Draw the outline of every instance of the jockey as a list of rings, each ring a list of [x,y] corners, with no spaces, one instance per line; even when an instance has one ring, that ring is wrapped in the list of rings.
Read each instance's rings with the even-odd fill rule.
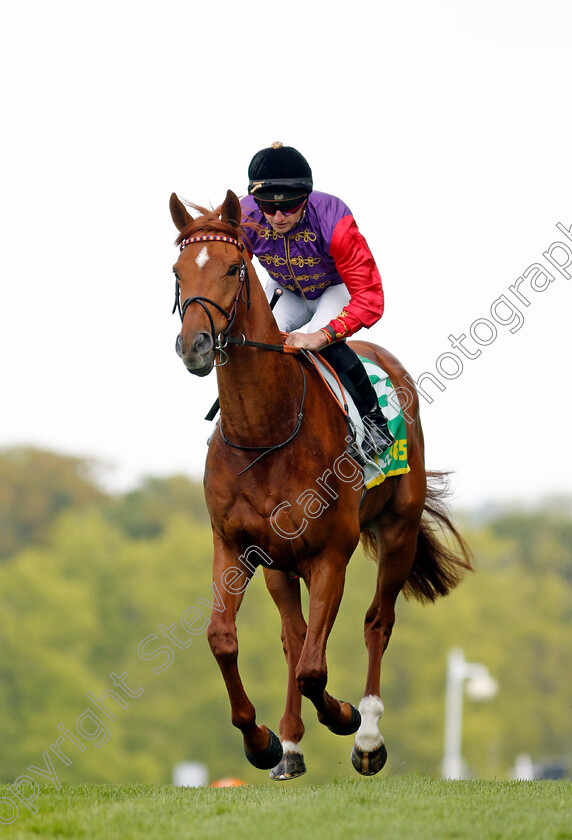
[[[344,340],[363,327],[370,327],[379,320],[385,307],[380,275],[366,241],[359,231],[349,208],[338,197],[313,190],[312,172],[305,158],[295,149],[277,142],[255,154],[248,169],[248,196],[242,199],[243,219],[257,224],[245,226],[250,248],[271,277],[265,291],[269,301],[278,287],[284,291],[275,307],[274,314],[279,328],[289,334],[285,343],[321,354],[332,366],[353,399],[367,429],[363,448],[367,458],[393,444],[393,437],[362,362]],[[297,332],[307,323],[308,332]]]

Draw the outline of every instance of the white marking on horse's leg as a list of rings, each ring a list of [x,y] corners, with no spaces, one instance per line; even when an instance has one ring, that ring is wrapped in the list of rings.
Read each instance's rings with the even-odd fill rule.
[[[292,753],[302,754],[301,748],[300,748],[299,744],[293,742],[288,740],[282,740],[283,754]]]
[[[199,268],[202,268],[208,260],[209,256],[206,244],[201,250],[197,256],[195,260],[196,263]]]
[[[363,697],[359,705],[359,710],[361,717],[361,725],[356,733],[355,742],[355,746],[360,750],[367,753],[375,750],[380,747],[383,742],[383,738],[380,733],[378,727],[378,722],[384,711],[384,707],[380,698],[374,695]]]

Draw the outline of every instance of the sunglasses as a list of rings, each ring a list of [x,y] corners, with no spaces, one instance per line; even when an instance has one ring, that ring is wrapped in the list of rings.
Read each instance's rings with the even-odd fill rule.
[[[288,216],[293,214],[300,210],[306,201],[307,197],[305,194],[303,197],[298,196],[290,199],[279,201],[267,201],[255,199],[256,202],[260,210],[265,214],[273,216],[279,211],[285,216]]]

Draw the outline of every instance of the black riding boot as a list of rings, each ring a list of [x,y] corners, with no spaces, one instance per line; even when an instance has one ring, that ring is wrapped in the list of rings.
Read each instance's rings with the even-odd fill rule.
[[[369,459],[377,453],[385,450],[395,441],[389,429],[387,420],[379,406],[377,396],[359,356],[344,341],[331,344],[322,350],[321,354],[331,365],[338,375],[343,386],[348,390],[354,401],[365,426],[366,433],[362,446],[364,453]]]

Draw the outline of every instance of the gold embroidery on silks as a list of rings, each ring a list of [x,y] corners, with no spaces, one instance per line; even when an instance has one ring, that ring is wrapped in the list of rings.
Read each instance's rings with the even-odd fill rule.
[[[266,240],[272,239],[275,240],[282,239],[283,235],[278,233],[271,228],[267,227],[259,230],[258,232],[258,236]]]
[[[340,313],[335,320],[339,320],[342,321],[344,328],[344,332],[336,332],[336,338],[339,339],[343,338],[348,334],[349,328],[346,322],[346,318],[350,315],[344,307]]]
[[[290,290],[300,290],[298,287],[285,281],[293,280],[289,275],[284,275],[277,272],[268,271],[269,275],[274,279],[278,281],[286,288]],[[304,288],[303,292],[314,292],[329,287],[330,283],[326,282],[309,285]],[[324,275],[303,275],[295,279],[297,280],[315,280]]]
[[[306,243],[316,241],[317,235],[307,228],[295,234],[285,236],[276,232],[270,227],[258,229],[258,236],[268,241],[284,240],[285,258],[271,254],[258,255],[260,262],[266,266],[287,266],[290,274],[285,274],[267,269],[269,275],[280,283],[286,289],[297,293],[304,298],[307,293],[312,293],[323,290],[329,286],[330,282],[325,282],[302,287],[301,282],[316,281],[326,276],[326,272],[298,275],[293,271],[293,266],[301,268],[307,266],[311,268],[322,262],[321,256],[311,256],[305,257],[301,255],[296,257],[290,257],[290,242],[296,242],[302,240]]]
[[[258,236],[266,240],[272,239],[273,240],[283,239],[284,235],[277,232],[270,227],[266,227],[258,230]],[[312,242],[316,241],[316,234],[306,228],[305,230],[289,236],[288,238],[297,241],[301,239],[305,242]]]
[[[297,287],[294,284],[285,282],[280,282],[280,285],[287,290],[289,290],[295,292],[297,291]],[[275,277],[276,281],[280,275],[276,275]],[[272,274],[271,272],[271,276],[275,276]]]
[[[298,291],[303,299],[305,296],[305,291],[300,284],[300,278],[295,273],[292,267],[291,259],[290,254],[290,239],[293,237],[289,237],[284,239],[284,244],[288,268],[290,272],[290,277],[294,282]]]
[[[277,255],[264,254],[259,256],[259,261],[267,265],[272,264],[275,266],[284,265],[288,264],[285,258],[280,257]]]
[[[313,267],[322,261],[320,257],[315,257],[311,256],[306,258],[301,256],[295,257],[290,260],[291,264],[297,266],[302,267],[306,265]]]
[[[316,241],[316,234],[306,228],[303,232],[299,232],[288,237],[297,241],[302,238],[304,242],[312,242]]]

